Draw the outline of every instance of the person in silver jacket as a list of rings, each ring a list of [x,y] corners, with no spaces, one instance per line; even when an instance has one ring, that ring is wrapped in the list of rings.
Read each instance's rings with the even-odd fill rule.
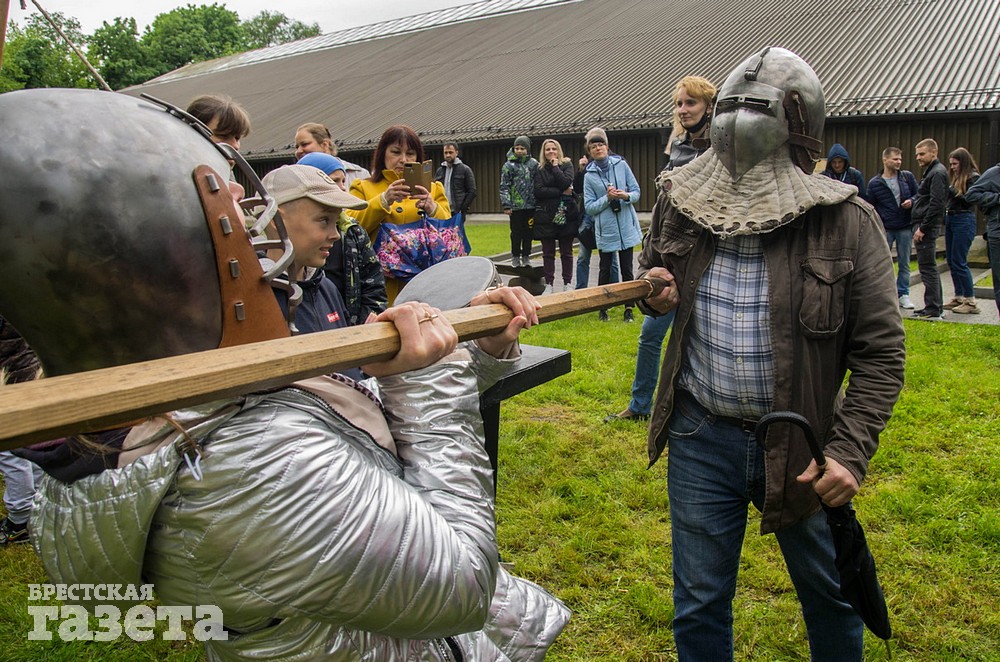
[[[518,356],[518,331],[537,321],[537,302],[520,288],[501,288],[477,295],[472,304],[505,303],[515,315],[503,333],[462,346],[445,318],[427,304],[405,303],[378,316],[398,328],[402,349],[390,360],[363,366],[376,379],[366,385],[340,376],[313,377],[279,389],[229,398],[150,418],[132,428],[118,446],[115,435],[101,436],[103,460],[114,465],[42,481],[31,526],[33,543],[52,582],[71,584],[152,584],[161,605],[215,605],[223,615],[205,649],[210,660],[540,660],[570,616],[566,606],[535,584],[509,575],[498,563],[491,468],[484,447],[478,395]],[[0,309],[22,327],[50,376],[275,337],[273,317],[280,314],[260,267],[239,223],[224,237],[204,232],[219,204],[240,217],[226,190],[210,184],[225,180],[228,158],[249,169],[236,153],[217,147],[173,116],[138,98],[79,90],[30,90],[0,97],[0,231],[22,238],[17,257],[0,265]],[[44,160],[25,152],[24,141],[49,135],[69,115],[77,117],[79,141],[54,141]],[[140,149],[124,160],[109,116],[134,128],[136,136],[156,136],[156,149]],[[217,312],[237,274],[244,279],[239,301],[253,322]],[[55,296],[52,283],[36,277],[51,261],[60,265],[59,282],[73,283],[75,298]],[[72,256],[103,253],[102,268]],[[138,195],[150,181],[162,182],[165,191]],[[74,452],[87,453],[88,445],[70,439]],[[276,236],[287,236],[275,217]],[[100,216],[101,224],[80,221]]]

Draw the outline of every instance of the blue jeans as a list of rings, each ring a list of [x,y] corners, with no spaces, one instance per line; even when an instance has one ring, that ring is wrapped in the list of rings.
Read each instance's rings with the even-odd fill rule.
[[[588,287],[589,283],[590,265],[592,254],[594,251],[587,249],[580,245],[577,261],[577,276],[576,289],[582,289]],[[611,268],[611,282],[620,282],[620,270],[617,254],[615,254]]]
[[[632,386],[632,397],[628,408],[633,412],[646,416],[651,412],[652,401],[659,375],[663,342],[675,316],[675,309],[665,315],[658,317],[645,316],[643,321],[638,342],[635,375]]]
[[[762,506],[765,486],[764,453],[752,434],[743,431],[742,427],[718,420],[684,391],[678,393],[669,425],[668,488],[672,537],[675,617],[673,627],[679,660],[733,660],[733,605],[742,544],[747,525],[747,505]],[[849,662],[862,660],[864,623],[840,594],[833,542],[823,510],[810,517],[775,534],[803,610],[812,661]]]
[[[35,493],[35,483],[41,479],[42,471],[39,466],[25,459],[16,456],[8,451],[0,452],[0,472],[4,476],[5,486],[3,500],[10,519],[13,523],[20,524],[26,522],[29,518]]]
[[[896,284],[898,297],[909,294],[910,276],[910,258],[912,250],[912,239],[913,231],[910,227],[893,230],[886,230],[888,245],[891,251],[894,243],[896,245],[898,268]]]
[[[954,287],[956,297],[974,297],[972,274],[967,262],[968,253],[976,233],[976,218],[972,212],[962,212],[960,213],[950,213],[946,216],[945,229],[945,235],[946,257]]]

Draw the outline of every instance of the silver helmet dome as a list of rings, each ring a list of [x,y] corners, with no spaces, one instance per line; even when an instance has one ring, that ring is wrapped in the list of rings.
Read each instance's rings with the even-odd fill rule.
[[[769,47],[747,58],[730,73],[719,91],[711,128],[711,140],[713,149],[734,180],[738,180],[755,165],[787,143],[791,160],[807,174],[811,174],[813,163],[822,150],[822,136],[825,120],[825,98],[819,79],[810,66],[796,54],[783,48]]]
[[[261,270],[240,212],[228,191],[229,160],[243,160],[212,142],[203,126],[181,119],[184,112],[123,94],[73,89],[36,89],[0,94],[0,232],[9,244],[0,266],[0,312],[15,325],[38,355],[48,375],[76,372],[287,335],[287,326]]]

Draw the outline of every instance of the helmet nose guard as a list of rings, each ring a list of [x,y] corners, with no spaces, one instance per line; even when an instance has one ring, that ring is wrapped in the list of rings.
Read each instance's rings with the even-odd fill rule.
[[[177,112],[122,94],[86,90],[40,89],[0,94],[0,233],[16,244],[0,263],[0,308],[37,352],[49,375],[70,373],[288,335],[287,325],[267,284],[238,209],[226,186],[230,158],[250,170],[236,152],[225,153],[186,121],[178,121]]]

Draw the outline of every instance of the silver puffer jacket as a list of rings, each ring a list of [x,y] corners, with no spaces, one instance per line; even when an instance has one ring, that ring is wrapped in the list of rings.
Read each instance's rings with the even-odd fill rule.
[[[210,660],[540,660],[570,617],[565,605],[535,584],[509,575],[498,565],[490,463],[482,445],[483,434],[476,380],[488,387],[506,366],[477,349],[461,350],[430,368],[378,380],[388,425],[397,454],[376,444],[376,437],[309,390],[293,387],[173,413],[172,417],[201,448],[198,480],[183,455],[186,442],[173,426],[162,425],[151,438],[156,448],[127,465],[65,485],[51,478],[42,482],[33,515],[33,540],[53,583],[153,583],[161,605],[215,605],[221,608],[230,639],[205,643]]]

